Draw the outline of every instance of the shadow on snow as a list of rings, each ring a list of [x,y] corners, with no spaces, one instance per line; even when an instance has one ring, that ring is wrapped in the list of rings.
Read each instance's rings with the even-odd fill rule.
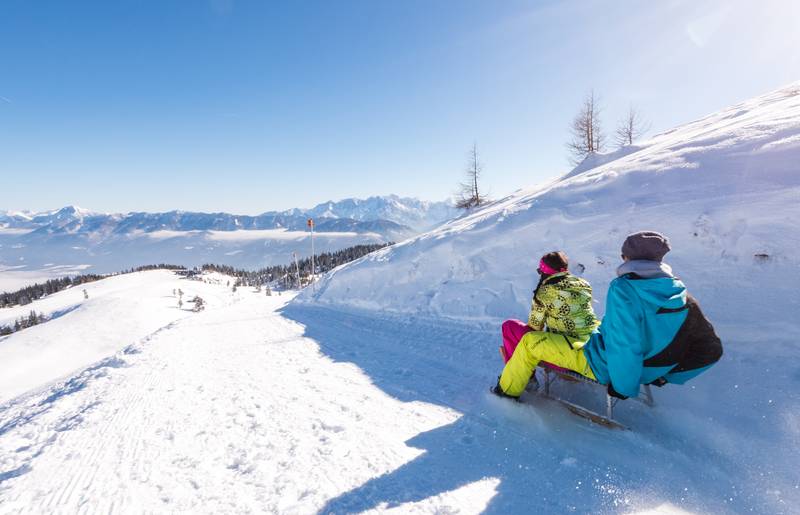
[[[305,326],[305,336],[317,342],[322,352],[334,360],[355,363],[386,393],[404,402],[418,401],[445,406],[463,414],[456,422],[416,435],[405,444],[426,451],[413,460],[327,502],[320,513],[347,513],[420,501],[487,478],[499,478],[498,489],[486,506],[485,513],[558,512],[615,512],[633,507],[650,508],[669,502],[691,510],[708,511],[725,495],[714,486],[716,469],[702,470],[704,491],[698,491],[694,479],[699,471],[694,447],[688,443],[685,449],[667,449],[653,444],[640,435],[597,427],[536,396],[521,405],[489,395],[488,391],[502,367],[498,353],[499,333],[491,329],[439,321],[434,323],[410,318],[379,319],[313,307],[288,305],[282,315]],[[630,407],[633,416],[652,417],[636,406]]]

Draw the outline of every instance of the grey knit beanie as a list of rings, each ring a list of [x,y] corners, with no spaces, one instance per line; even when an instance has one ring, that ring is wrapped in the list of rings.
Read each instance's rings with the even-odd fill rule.
[[[668,238],[660,233],[651,231],[642,231],[630,235],[626,238],[622,246],[622,254],[632,260],[642,260],[661,261],[666,253],[671,250]]]

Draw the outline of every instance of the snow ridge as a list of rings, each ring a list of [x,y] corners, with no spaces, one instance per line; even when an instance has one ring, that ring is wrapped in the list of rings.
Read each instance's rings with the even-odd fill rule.
[[[307,292],[297,300],[346,308],[387,310],[431,316],[494,320],[527,309],[537,257],[552,249],[565,249],[575,267],[595,285],[595,295],[600,301],[619,261],[619,249],[626,234],[644,229],[663,231],[672,241],[674,250],[667,258],[695,292],[718,292],[726,286],[706,271],[735,278],[734,292],[748,277],[775,277],[775,287],[787,292],[800,286],[797,281],[778,278],[799,266],[800,230],[794,220],[800,219],[800,144],[800,89],[794,84],[658,135],[628,152],[616,153],[609,161],[597,157],[598,166],[573,172],[552,183],[518,192],[424,234],[349,264],[324,279],[315,296]]]

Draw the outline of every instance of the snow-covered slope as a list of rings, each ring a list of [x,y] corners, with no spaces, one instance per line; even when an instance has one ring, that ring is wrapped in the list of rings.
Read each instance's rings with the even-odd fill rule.
[[[595,426],[542,399],[521,406],[487,395],[486,388],[497,370],[496,328],[376,314],[365,316],[305,306],[283,306],[291,294],[268,297],[244,287],[233,293],[224,280],[214,284],[178,282],[185,292],[199,286],[211,302],[203,313],[179,312],[172,302],[173,276],[148,271],[122,290],[132,301],[120,316],[121,298],[110,293],[100,302],[81,301],[82,316],[69,319],[77,310],[39,327],[50,334],[48,348],[69,357],[77,337],[93,348],[104,341],[109,353],[87,367],[0,404],[0,513],[466,513],[791,513],[799,501],[796,487],[797,431],[796,398],[784,397],[788,371],[772,370],[756,384],[747,373],[763,362],[726,357],[736,382],[658,393],[656,410],[632,403],[616,410],[636,430],[626,433]],[[783,361],[796,354],[779,334],[772,343],[773,359]],[[23,354],[31,350],[20,344],[35,327],[0,341]],[[0,372],[11,370],[8,359],[22,359],[13,352],[0,360]],[[147,334],[145,316],[166,324]],[[741,396],[740,406],[728,403],[733,391]],[[579,391],[588,402],[598,396]],[[58,306],[77,302],[63,297]]]
[[[87,284],[51,295],[24,306],[0,309],[0,325],[13,325],[14,321],[35,311],[52,319],[47,322],[5,337],[0,337],[0,361],[2,368],[0,375],[0,403],[29,390],[42,386],[114,353],[175,321],[190,315],[193,305],[187,301],[198,294],[211,306],[219,304],[222,290],[200,282],[182,280],[170,271],[150,271],[122,275]],[[179,287],[185,292],[183,308],[179,308],[172,291]],[[83,289],[88,293],[88,299],[84,298]]]
[[[661,231],[670,237],[674,249],[666,259],[715,316],[737,320],[744,315],[781,321],[786,312],[800,312],[800,300],[794,293],[800,286],[800,96],[798,83],[656,136],[618,158],[534,190],[524,190],[426,234],[347,265],[326,277],[312,300],[318,304],[374,309],[439,316],[496,319],[513,315],[522,316],[529,305],[538,256],[553,249],[563,249],[571,258],[572,268],[591,280],[600,301],[618,263],[621,243],[628,233],[644,229]],[[776,298],[785,305],[778,311],[771,307]]]
[[[32,225],[31,222],[32,215],[28,212],[15,212],[0,210],[0,229],[7,229],[9,228],[13,229],[29,227]]]
[[[316,338],[362,342],[356,350],[337,349],[336,355],[370,370],[391,391],[402,380],[381,375],[385,362],[416,375],[411,392],[458,408],[467,418],[488,414],[501,430],[520,431],[521,435],[497,437],[507,444],[493,467],[486,466],[496,457],[447,448],[448,437],[457,438],[471,426],[457,424],[421,442],[432,457],[418,460],[385,479],[377,479],[332,503],[335,508],[367,508],[412,497],[393,489],[413,475],[435,474],[441,465],[462,481],[496,473],[504,477],[491,504],[491,512],[627,512],[634,507],[668,513],[685,509],[702,513],[795,513],[800,502],[797,465],[800,460],[800,377],[796,363],[800,348],[800,91],[800,82],[656,136],[633,151],[538,189],[524,190],[433,231],[348,264],[325,276],[315,292],[305,291],[286,312],[292,319],[313,327]],[[674,250],[665,257],[700,302],[723,340],[725,355],[713,369],[683,387],[669,385],[655,391],[657,407],[651,410],[626,400],[615,412],[636,434],[627,440],[602,432],[573,433],[561,423],[551,423],[552,407],[534,396],[530,406],[511,406],[500,416],[484,397],[502,367],[497,351],[500,319],[527,317],[538,257],[545,252],[561,248],[569,254],[573,271],[588,278],[594,287],[598,313],[602,314],[604,295],[620,261],[620,245],[628,233],[644,229],[661,231],[670,237]],[[603,395],[565,386],[559,394],[598,410]],[[314,321],[324,312],[338,313],[343,322],[326,327]],[[529,496],[527,507],[513,496],[519,487]],[[367,321],[380,318],[384,338]],[[429,334],[409,336],[410,327]],[[461,456],[459,464],[449,460],[451,453]],[[443,334],[430,326],[451,328]],[[426,492],[446,490],[440,484]]]
[[[79,291],[57,293],[35,305],[42,310],[73,308],[68,314],[0,341],[0,513],[316,513],[330,500],[376,477],[401,467],[423,453],[405,441],[459,419],[458,412],[435,404],[398,399],[380,390],[360,368],[323,356],[317,342],[304,336],[304,327],[282,317],[276,312],[292,295],[268,296],[244,287],[233,293],[222,280],[217,284],[178,280],[167,272],[143,272],[86,285],[91,298],[84,302]],[[492,496],[497,479],[485,479],[472,487],[410,506],[434,509],[449,502],[479,510]],[[210,304],[201,314],[178,309],[170,292],[178,286],[189,296],[199,292]],[[7,403],[8,396],[33,388]],[[67,374],[81,360],[84,368]]]

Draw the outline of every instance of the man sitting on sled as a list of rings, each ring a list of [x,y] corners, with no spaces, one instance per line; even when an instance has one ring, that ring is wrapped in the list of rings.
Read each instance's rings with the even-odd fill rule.
[[[520,397],[539,361],[545,361],[562,368],[570,369],[607,386],[608,395],[622,399],[638,395],[641,384],[663,385],[667,383],[682,384],[711,367],[722,355],[721,343],[709,321],[703,315],[695,299],[688,294],[683,283],[672,275],[672,269],[661,261],[670,248],[667,238],[656,232],[638,232],[627,237],[622,247],[623,264],[617,269],[618,277],[611,282],[606,300],[606,312],[599,330],[592,333],[585,344],[579,347],[563,337],[560,345],[557,337],[537,338],[534,332],[524,334],[505,367],[493,392],[501,396]]]

